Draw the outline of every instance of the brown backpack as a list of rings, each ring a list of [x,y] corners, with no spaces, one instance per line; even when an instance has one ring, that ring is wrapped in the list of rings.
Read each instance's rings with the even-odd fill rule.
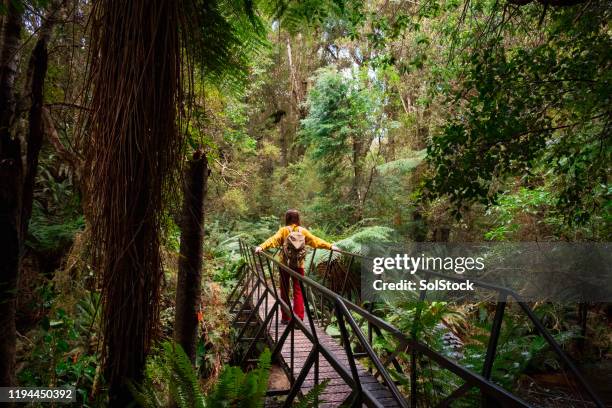
[[[297,269],[306,256],[306,246],[305,237],[301,231],[301,227],[298,227],[297,230],[293,230],[291,226],[288,226],[289,230],[289,235],[285,238],[282,249],[283,251],[285,261],[290,268]]]

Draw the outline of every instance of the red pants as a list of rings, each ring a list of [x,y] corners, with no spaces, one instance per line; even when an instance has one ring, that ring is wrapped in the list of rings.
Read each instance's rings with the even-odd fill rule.
[[[304,302],[299,280],[295,278],[292,278],[293,288],[293,313],[299,318],[303,320],[304,318]],[[280,285],[281,299],[290,306],[288,292],[290,274],[280,268]],[[287,321],[291,319],[290,315],[281,307],[282,316],[282,320]],[[304,268],[298,268],[297,271],[304,277]]]

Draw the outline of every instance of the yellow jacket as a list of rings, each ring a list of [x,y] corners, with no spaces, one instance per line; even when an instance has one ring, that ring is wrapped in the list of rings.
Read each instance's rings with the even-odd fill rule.
[[[299,227],[297,225],[293,224],[294,225],[281,227],[275,234],[259,246],[264,250],[271,248],[281,247],[287,237],[290,233],[290,227],[291,231],[295,231],[299,228],[302,234],[304,235],[306,244],[307,245],[313,248],[321,248],[331,250],[332,245],[324,240],[315,236],[304,227]],[[299,267],[304,267],[304,261]]]

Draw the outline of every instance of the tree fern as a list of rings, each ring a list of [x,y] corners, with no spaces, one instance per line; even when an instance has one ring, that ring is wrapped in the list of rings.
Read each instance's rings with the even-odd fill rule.
[[[267,46],[266,31],[262,20],[257,16],[253,1],[246,0],[216,0],[212,1],[190,0],[184,2],[186,20],[185,45],[193,60],[203,72],[206,81],[237,93],[241,91],[248,76],[250,60],[252,56]]]
[[[403,174],[411,171],[423,163],[426,156],[426,150],[416,151],[414,157],[403,158],[385,163],[380,165],[376,167],[377,171],[382,175],[391,175],[395,173]]]
[[[367,248],[373,246],[383,244],[391,244],[393,241],[393,236],[396,232],[391,228],[380,226],[367,227],[335,243],[338,247],[346,251],[367,256]],[[313,262],[315,266],[321,263],[329,261],[329,252],[318,250],[314,255],[314,260]],[[306,258],[305,265],[309,265],[314,252],[310,252]],[[341,258],[343,254],[337,253],[332,254],[332,261]]]
[[[356,18],[352,15],[361,9],[362,2],[348,2],[344,0],[311,0],[301,1],[281,0],[261,1],[259,6],[267,14],[280,23],[280,26],[292,34],[302,33],[306,30],[314,29],[316,27],[331,23],[335,19],[341,20],[346,24]]]

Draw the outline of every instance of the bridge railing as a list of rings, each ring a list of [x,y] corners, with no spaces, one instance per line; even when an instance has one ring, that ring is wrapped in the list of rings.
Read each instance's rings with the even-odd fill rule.
[[[495,316],[482,375],[473,372],[437,352],[418,340],[414,333],[407,335],[364,308],[350,301],[310,278],[303,276],[277,261],[272,255],[265,253],[256,254],[247,244],[241,241],[241,251],[248,265],[230,297],[235,303],[243,296],[253,300],[251,310],[237,310],[236,321],[244,314],[248,315],[242,323],[237,340],[249,343],[242,355],[242,363],[246,360],[258,341],[265,337],[265,333],[272,333],[273,356],[278,356],[285,343],[289,342],[291,355],[288,362],[291,385],[287,399],[287,406],[293,400],[303,385],[308,375],[312,373],[315,386],[320,382],[319,361],[321,357],[327,360],[333,368],[352,390],[350,398],[356,403],[364,403],[370,406],[384,406],[378,398],[362,386],[356,360],[367,366],[390,392],[395,403],[400,406],[416,406],[419,399],[419,362],[425,358],[430,362],[460,378],[463,384],[439,401],[438,406],[447,406],[476,387],[486,405],[505,406],[528,406],[527,403],[490,381],[490,376],[507,296],[514,296],[538,330],[568,365],[588,392],[589,386],[558,345],[537,319],[530,308],[512,291],[482,282],[475,284],[501,293]],[[280,296],[278,270],[282,270],[298,282],[304,295],[306,317],[303,321],[295,317],[290,303],[284,302]],[[345,350],[345,356],[333,355],[319,337],[321,331],[332,319],[338,328],[338,337]],[[294,334],[297,329],[309,339],[313,346],[302,368],[297,371],[294,362]],[[409,384],[403,384],[397,376],[404,368],[397,359],[400,354],[406,354],[410,360],[408,371]],[[260,307],[267,312],[253,337],[244,338],[248,326],[255,321]],[[382,351],[374,343],[385,337],[392,338],[398,346],[394,351]],[[281,309],[293,317],[287,326],[279,325],[279,313]],[[441,275],[446,279],[461,281],[461,277],[451,277],[433,272],[424,272],[429,276]],[[404,394],[410,394],[410,402],[405,399],[397,385],[403,386]],[[603,406],[593,392],[592,399],[595,405]],[[420,300],[425,300],[426,292],[420,292]],[[352,258],[359,255],[344,253]],[[418,312],[415,319],[420,319]]]
[[[605,406],[571,359],[537,317],[528,302],[524,301],[517,292],[508,288],[469,277],[470,282],[477,288],[493,293],[492,299],[496,300],[496,305],[481,374],[487,380],[491,379],[504,317],[509,301],[516,303],[538,333],[546,342],[553,352],[573,377],[583,393],[583,403],[601,407]],[[306,274],[329,288],[335,288],[341,295],[352,296],[359,309],[371,312],[373,308],[373,303],[362,302],[359,291],[352,290],[350,283],[354,280],[355,272],[350,269],[360,262],[373,261],[368,256],[342,251],[330,251],[329,256],[318,263],[314,262],[317,249],[311,252],[310,262]],[[310,290],[313,312],[319,324],[326,328],[333,322],[334,308],[332,302],[325,303],[323,296],[316,297]],[[428,297],[427,289],[419,291],[419,300],[411,331],[411,337],[417,340],[423,303]],[[469,279],[460,276],[444,274],[433,271],[420,270],[415,274],[428,281],[435,277],[454,282],[464,282]],[[358,326],[365,330],[371,343],[375,335],[380,335],[380,327],[373,327],[367,318],[361,316],[358,320]],[[396,357],[404,352],[407,346],[403,350],[397,349],[387,358],[396,371],[402,367]],[[466,385],[453,394],[453,399],[457,399],[473,388]],[[419,392],[411,392],[412,405],[415,405]],[[416,390],[415,375],[410,378],[412,389]],[[417,360],[411,355],[411,360]],[[353,310],[359,315],[359,311]]]

